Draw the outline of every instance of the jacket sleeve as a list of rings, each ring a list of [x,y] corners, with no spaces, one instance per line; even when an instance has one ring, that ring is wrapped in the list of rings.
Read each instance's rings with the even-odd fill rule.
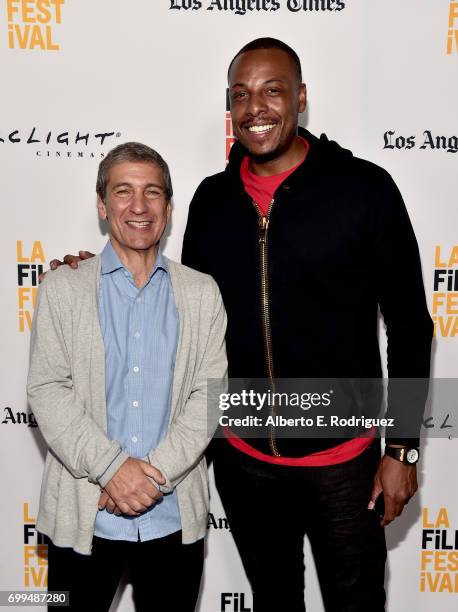
[[[207,287],[207,295],[202,295],[202,303],[212,303],[212,314],[210,318],[206,344],[195,374],[192,389],[178,417],[171,423],[168,433],[155,449],[148,454],[148,461],[161,471],[166,480],[166,484],[161,486],[162,491],[169,492],[181,482],[200,461],[216,429],[218,421],[217,395],[227,388],[227,362],[225,345],[226,315],[219,290],[212,278]]]
[[[189,209],[187,223],[184,235],[181,262],[185,265],[194,269],[205,273],[209,273],[208,267],[205,263],[205,258],[202,249],[205,248],[205,239],[203,235],[206,224],[205,208],[206,200],[204,193],[205,191],[205,179],[197,189],[190,204]]]
[[[72,352],[71,339],[71,302],[59,304],[55,274],[48,272],[39,290],[38,301],[35,311],[31,337],[30,360],[27,389],[29,403],[49,448],[75,478],[87,478],[91,482],[105,485],[128,457],[121,449],[120,444],[116,441],[110,441],[101,427],[94,421],[73,385],[71,357]]]
[[[418,246],[412,226],[400,192],[391,177],[386,174],[378,195],[378,211],[374,237],[375,283],[380,308],[386,327],[387,338],[388,400],[387,417],[394,417],[394,427],[386,432],[386,442],[409,445],[418,445],[420,432],[428,390],[433,324],[427,308]]]

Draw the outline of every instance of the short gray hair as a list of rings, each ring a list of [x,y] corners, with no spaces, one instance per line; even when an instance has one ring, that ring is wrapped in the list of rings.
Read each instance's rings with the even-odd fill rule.
[[[166,198],[169,202],[173,195],[172,185],[169,168],[167,164],[160,154],[148,146],[141,143],[133,142],[128,142],[114,147],[99,164],[96,186],[96,191],[101,200],[104,201],[106,196],[106,189],[109,170],[116,165],[125,162],[143,162],[152,163],[159,167],[162,173]]]

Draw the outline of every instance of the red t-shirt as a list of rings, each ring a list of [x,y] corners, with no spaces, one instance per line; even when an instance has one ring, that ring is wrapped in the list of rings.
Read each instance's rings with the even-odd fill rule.
[[[304,144],[304,156],[299,163],[287,170],[279,174],[268,176],[260,176],[256,175],[249,170],[249,157],[245,156],[241,163],[240,174],[245,190],[251,197],[258,206],[263,216],[267,215],[268,209],[274,193],[284,180],[301,165],[307,156],[309,149],[309,144],[303,137],[298,137]]]
[[[375,434],[375,429],[370,430],[365,437],[351,439],[331,448],[304,456],[291,458],[282,456],[278,457],[265,454],[251,446],[244,440],[235,435],[229,428],[225,427],[224,434],[230,444],[239,450],[259,460],[274,464],[290,466],[328,466],[346,462],[356,457],[364,451],[371,443]],[[310,148],[309,143],[299,136],[305,145],[304,157],[297,165],[279,174],[271,176],[258,176],[250,171],[248,165],[249,160],[248,155],[243,159],[240,170],[240,175],[246,191],[258,206],[262,215],[267,215],[270,203],[276,190],[287,177],[305,160]]]
[[[376,431],[374,427],[366,433],[364,437],[350,439],[338,445],[325,450],[310,454],[303,457],[289,457],[268,455],[251,446],[244,440],[240,438],[227,427],[223,430],[226,438],[231,445],[238,450],[252,457],[265,462],[278,465],[291,466],[303,466],[307,467],[328,466],[343,463],[356,457],[362,453],[372,442]]]

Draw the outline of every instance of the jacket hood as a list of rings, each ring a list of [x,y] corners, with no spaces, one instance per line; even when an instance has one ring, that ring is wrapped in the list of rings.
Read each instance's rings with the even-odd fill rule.
[[[304,128],[298,127],[298,135],[306,139],[310,146],[310,149],[307,158],[308,164],[314,164],[319,161],[321,163],[329,163],[333,161],[340,161],[354,157],[351,151],[340,146],[337,142],[330,140],[324,133],[318,138]],[[244,157],[248,155],[247,149],[237,140],[233,145],[230,152],[228,164],[226,168],[226,172],[239,174],[241,163]]]

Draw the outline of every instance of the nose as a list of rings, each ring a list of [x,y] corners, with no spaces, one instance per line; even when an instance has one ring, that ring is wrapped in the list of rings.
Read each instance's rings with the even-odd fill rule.
[[[250,94],[248,101],[247,110],[247,113],[254,117],[262,113],[267,111],[267,105],[264,96],[260,93],[254,92]]]
[[[140,215],[145,213],[148,209],[148,201],[142,190],[136,190],[131,198],[130,207],[132,213]]]

